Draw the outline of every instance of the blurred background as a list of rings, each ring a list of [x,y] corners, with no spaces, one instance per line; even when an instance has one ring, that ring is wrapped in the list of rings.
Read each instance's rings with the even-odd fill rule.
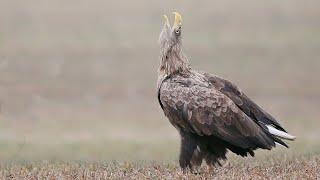
[[[156,86],[159,49],[157,41],[162,25],[162,15],[177,10],[183,15],[183,24],[184,48],[194,69],[206,71],[222,76],[234,82],[250,97],[279,120],[287,130],[298,137],[289,150],[279,148],[273,152],[302,155],[320,152],[319,130],[320,100],[320,1],[312,0],[272,0],[266,1],[242,0],[168,1],[158,1],[142,0],[135,1],[79,0],[27,0],[0,0],[0,161],[27,160],[81,160],[88,161],[111,160],[153,160],[164,161],[177,159],[179,140],[178,134],[163,114],[156,97]],[[269,156],[265,151],[261,151],[260,156]]]

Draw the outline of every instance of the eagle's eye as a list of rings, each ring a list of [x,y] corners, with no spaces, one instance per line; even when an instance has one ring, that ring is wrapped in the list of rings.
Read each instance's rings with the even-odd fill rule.
[[[174,31],[176,35],[180,35],[181,31],[181,28],[179,28]]]

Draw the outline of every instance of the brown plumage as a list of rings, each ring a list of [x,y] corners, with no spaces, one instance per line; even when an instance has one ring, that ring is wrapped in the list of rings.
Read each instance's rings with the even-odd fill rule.
[[[281,139],[286,139],[293,140],[295,137],[287,133],[281,125],[269,114],[263,110],[251,100],[237,87],[229,81],[211,74],[192,70],[185,55],[183,54],[181,46],[182,20],[180,13],[175,13],[175,23],[171,28],[167,16],[165,16],[165,23],[159,38],[160,48],[160,62],[158,82],[158,98],[160,105],[166,116],[174,127],[178,130],[181,137],[181,145],[179,161],[181,168],[185,169],[189,167],[201,165],[202,160],[205,160],[208,165],[220,164],[219,159],[226,159],[227,149],[241,156],[254,155],[253,151],[259,148],[269,150],[279,144],[288,147]]]

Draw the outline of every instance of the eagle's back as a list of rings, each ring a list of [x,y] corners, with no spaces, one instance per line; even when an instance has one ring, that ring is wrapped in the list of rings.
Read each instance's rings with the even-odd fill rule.
[[[258,148],[269,149],[275,146],[275,142],[283,144],[283,142],[269,133],[265,125],[266,122],[255,119],[246,114],[246,109],[240,107],[246,107],[250,110],[260,110],[251,104],[243,104],[242,92],[234,84],[231,92],[229,85],[224,82],[219,78],[215,76],[209,76],[208,74],[192,71],[187,73],[176,73],[164,78],[159,87],[158,95],[159,101],[165,114],[173,126],[180,131],[188,132],[198,136],[206,137],[211,136],[220,139],[233,146],[253,150]],[[229,89],[229,93],[222,91],[226,85]],[[261,110],[259,117],[266,116]],[[272,118],[271,120],[275,121],[275,125],[279,124]]]

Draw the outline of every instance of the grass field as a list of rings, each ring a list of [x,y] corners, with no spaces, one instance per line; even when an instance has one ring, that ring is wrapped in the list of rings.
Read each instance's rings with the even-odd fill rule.
[[[85,176],[141,178],[185,178],[209,177],[224,178],[275,178],[284,179],[319,178],[320,128],[319,118],[320,114],[320,2],[313,0],[309,1],[289,0],[272,0],[263,2],[251,0],[201,1],[201,3],[175,0],[154,2],[143,0],[132,2],[107,1],[103,0],[83,1],[74,0],[36,1],[0,0],[0,107],[0,161],[2,178],[44,176],[71,178]],[[156,85],[159,49],[157,43],[164,13],[168,14],[174,10],[180,11],[184,19],[184,48],[194,68],[217,74],[233,81],[251,98],[278,119],[288,131],[298,137],[295,142],[289,143],[290,149],[278,148],[272,151],[259,151],[256,158],[238,158],[230,154],[230,165],[210,173],[204,169],[200,177],[192,174],[183,175],[179,170],[177,161],[179,146],[178,134],[163,115],[156,98]]]
[[[117,162],[117,161],[102,163],[93,163],[83,162],[79,163],[73,162],[57,162],[53,163],[48,161],[37,162],[15,165],[9,165],[1,167],[0,174],[0,179],[87,179],[320,179],[320,159],[319,155],[313,155],[297,157],[277,156],[268,159],[262,158],[258,160],[252,159],[245,161],[234,158],[231,163],[227,164],[222,167],[218,167],[213,170],[210,170],[203,166],[197,173],[193,173],[189,172],[183,173],[177,165],[177,163],[171,162],[164,163],[154,162]]]

